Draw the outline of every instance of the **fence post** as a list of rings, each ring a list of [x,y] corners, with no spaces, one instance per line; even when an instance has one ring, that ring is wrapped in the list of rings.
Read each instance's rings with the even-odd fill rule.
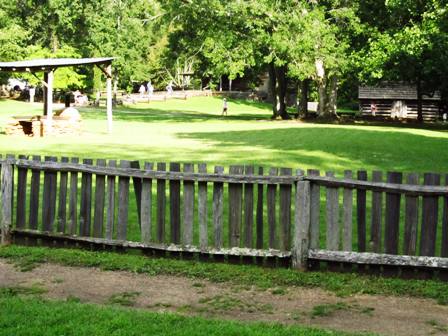
[[[12,222],[12,208],[13,186],[13,167],[11,163],[4,161],[1,166],[1,187],[0,192],[1,206],[0,213],[1,245],[6,245],[10,244],[11,240],[10,233],[10,229]]]
[[[307,270],[307,259],[310,240],[309,241],[310,227],[310,181],[299,181],[297,184],[295,204],[294,235],[292,254],[292,264],[293,268],[301,270]]]

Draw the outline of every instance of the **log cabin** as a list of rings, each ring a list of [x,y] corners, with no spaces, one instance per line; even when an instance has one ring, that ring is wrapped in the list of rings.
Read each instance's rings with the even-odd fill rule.
[[[386,84],[378,86],[359,86],[359,108],[363,117],[368,117],[382,119],[399,119],[397,120],[417,119],[417,90],[416,86],[397,83],[393,84]],[[441,99],[440,94],[436,92],[431,96],[427,95],[423,95],[422,105],[423,121],[434,121],[440,119],[442,114],[441,107]]]

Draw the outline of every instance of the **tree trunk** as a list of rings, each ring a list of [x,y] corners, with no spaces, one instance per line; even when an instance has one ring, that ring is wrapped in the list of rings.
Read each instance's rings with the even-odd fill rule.
[[[287,87],[286,68],[285,66],[281,66],[276,68],[277,80],[278,86],[279,108],[278,115],[284,120],[290,119],[288,114],[287,112],[286,99]]]
[[[422,103],[423,97],[420,78],[417,78],[417,118],[418,122],[423,123],[423,108]]]
[[[318,117],[324,117],[326,113],[327,101],[328,101],[326,87],[326,77],[324,65],[323,61],[319,59],[318,58],[315,62],[318,90],[319,100],[318,104],[317,113]]]
[[[309,83],[309,79],[305,79],[299,82],[299,88],[298,93],[299,97],[298,114],[299,117],[305,117],[308,113],[308,99]]]
[[[269,63],[269,93],[271,97],[272,101],[272,108],[273,114],[272,118],[275,119],[278,115],[277,106],[276,81],[277,83],[276,78],[275,67],[273,63]]]
[[[332,76],[329,81],[328,86],[329,84],[329,88],[327,90],[328,94],[327,111],[329,115],[332,115],[337,116],[337,86],[338,80],[337,76]]]

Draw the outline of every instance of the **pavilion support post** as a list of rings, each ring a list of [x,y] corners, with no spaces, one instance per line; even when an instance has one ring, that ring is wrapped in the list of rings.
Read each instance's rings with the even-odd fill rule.
[[[44,82],[43,89],[43,97],[44,109],[43,114],[45,117],[48,113],[47,106],[47,91],[48,76],[48,72],[46,72],[44,73],[43,84]]]
[[[108,132],[111,133],[112,131],[112,68],[111,64],[109,64],[106,69],[107,78],[106,81],[107,94],[106,103],[107,116],[108,126]]]
[[[50,134],[52,133],[53,125],[53,89],[54,71],[52,70],[48,72],[47,73],[47,81],[46,79],[47,87],[47,92],[46,96],[47,98],[45,101],[45,109],[47,112],[47,133]]]

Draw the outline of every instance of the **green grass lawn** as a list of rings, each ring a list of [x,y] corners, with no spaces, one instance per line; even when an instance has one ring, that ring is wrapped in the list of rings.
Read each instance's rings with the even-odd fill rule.
[[[105,335],[109,336],[114,335],[127,336],[136,335],[171,335],[175,336],[208,335],[229,335],[242,336],[246,335],[277,336],[295,335],[300,336],[343,336],[368,335],[364,333],[348,333],[322,330],[297,326],[286,326],[278,324],[242,323],[228,321],[210,320],[194,317],[185,317],[175,314],[145,312],[108,306],[98,306],[73,302],[46,301],[36,298],[4,297],[0,296],[0,335],[13,335],[17,336],[28,335],[46,335],[50,336],[69,335],[93,335],[98,336]]]
[[[340,174],[346,169],[358,169],[413,172],[448,172],[448,128],[379,125],[375,126],[360,124],[343,125],[289,121],[270,121],[270,105],[236,100],[230,100],[228,118],[220,117],[222,103],[221,99],[200,97],[187,100],[174,100],[116,108],[114,112],[114,132],[108,135],[104,108],[81,108],[84,132],[81,136],[37,138],[9,137],[0,132],[0,153],[53,155],[86,158],[124,159],[154,162],[177,162],[208,163],[210,172],[213,165],[250,164],[268,167],[316,168],[322,170],[332,170]],[[161,328],[175,322],[186,331],[196,330],[203,325],[206,333],[218,335],[226,327],[226,334],[284,335],[293,333],[299,335],[328,335],[326,332],[298,328],[294,329],[279,326],[249,325],[220,322],[209,323],[202,320],[142,313],[135,314],[127,311],[70,303],[44,303],[36,299],[4,298],[0,300],[0,334],[37,335],[41,329],[50,325],[48,334],[71,334],[72,326],[83,325],[82,334],[112,334],[107,322],[111,319],[124,330],[120,335],[137,335],[130,326],[140,325],[135,316],[147,319],[149,325],[160,323]],[[164,261],[150,267],[143,263],[146,258],[127,256],[117,262],[114,255],[105,253],[98,265],[104,268],[146,272],[153,274],[162,268],[167,273],[210,278],[215,274],[245,282],[278,281],[284,285],[310,285],[352,293],[357,288],[369,288],[375,293],[390,295],[414,295],[433,298],[448,297],[446,288],[441,282],[389,282],[385,279],[378,279],[372,282],[356,275],[341,275],[335,278],[323,273],[302,274],[291,270],[265,270],[256,267],[250,268],[229,265],[215,266],[208,264]],[[16,250],[10,248],[1,250],[0,256],[14,258],[14,253],[29,255],[30,260],[17,257],[32,263],[34,259],[59,262],[63,259],[69,264],[87,264],[96,255],[89,255],[85,263],[82,254],[74,255],[65,250],[55,253],[23,248]],[[0,131],[10,116],[41,114],[42,105],[0,99]],[[138,241],[139,233],[134,200],[131,192],[129,238]],[[19,326],[28,321],[27,317],[39,311],[38,317],[29,328]],[[73,320],[58,327],[56,321],[62,321],[66,315],[75,316]],[[89,326],[89,316],[95,316],[96,330]],[[162,331],[154,329],[153,334],[168,334]],[[322,240],[325,231],[322,226]],[[356,238],[356,226],[353,233]],[[22,309],[24,314],[17,314]]]
[[[220,117],[221,99],[199,97],[186,100],[174,100],[116,108],[114,115],[114,134],[106,134],[105,109],[82,108],[84,134],[74,137],[41,138],[11,137],[0,134],[0,152],[18,154],[40,154],[62,156],[76,156],[82,158],[102,158],[127,159],[157,162],[205,162],[212,165],[249,164],[268,166],[333,170],[340,173],[346,169],[359,169],[391,171],[448,172],[448,129],[436,130],[406,127],[386,126],[344,125],[305,123],[293,121],[270,121],[270,105],[241,101],[230,101],[228,118]],[[27,115],[40,113],[41,105],[5,100],[0,102],[0,128],[11,115]]]

